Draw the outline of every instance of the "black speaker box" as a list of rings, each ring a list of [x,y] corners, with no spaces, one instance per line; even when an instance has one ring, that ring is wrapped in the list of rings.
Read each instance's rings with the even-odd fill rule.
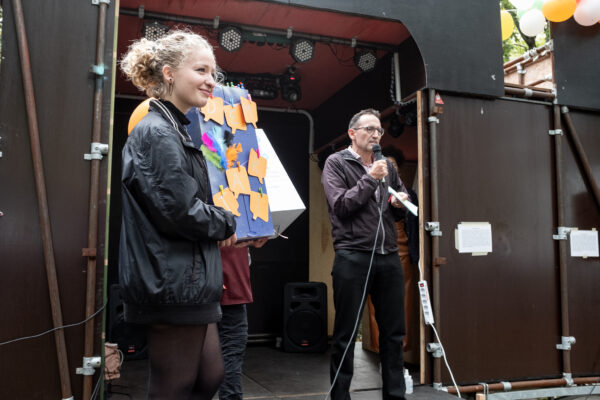
[[[124,317],[123,295],[121,286],[114,284],[109,287],[109,301],[108,306],[109,310],[108,321],[108,341],[117,344],[119,349],[123,352],[124,358],[128,360],[142,359],[147,357],[147,349],[146,326],[133,324],[125,322]]]
[[[284,316],[283,349],[287,352],[323,352],[327,350],[328,341],[327,332],[327,289],[325,284],[320,282],[310,282],[308,283],[287,283],[284,288]]]

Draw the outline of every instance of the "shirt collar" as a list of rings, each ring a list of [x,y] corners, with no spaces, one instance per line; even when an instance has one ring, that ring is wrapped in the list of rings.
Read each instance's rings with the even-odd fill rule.
[[[373,164],[373,160],[368,164],[364,164],[362,159],[360,155],[352,149],[352,148],[351,144],[347,149],[354,158],[356,159],[362,164],[368,167],[372,165]]]

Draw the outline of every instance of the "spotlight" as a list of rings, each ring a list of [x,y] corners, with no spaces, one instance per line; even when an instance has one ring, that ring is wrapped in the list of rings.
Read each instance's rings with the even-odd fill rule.
[[[305,63],[309,61],[313,58],[314,54],[315,43],[307,39],[299,39],[294,41],[293,41],[290,47],[290,54],[295,61],[301,63]]]
[[[371,50],[362,49],[355,52],[354,58],[354,62],[357,67],[363,72],[369,72],[374,70],[376,64],[377,58],[375,52]]]
[[[289,68],[287,72],[281,75],[280,78],[281,94],[283,99],[289,102],[295,102],[301,100],[301,90],[299,85],[300,77],[295,74],[295,70],[293,68]]]
[[[220,31],[218,37],[218,42],[221,48],[229,52],[235,52],[241,48],[243,42],[242,37],[242,33],[240,29],[233,26],[227,26]]]
[[[163,36],[168,32],[169,28],[168,26],[161,24],[157,21],[151,22],[144,22],[143,26],[142,33],[145,38],[149,40],[156,40]]]

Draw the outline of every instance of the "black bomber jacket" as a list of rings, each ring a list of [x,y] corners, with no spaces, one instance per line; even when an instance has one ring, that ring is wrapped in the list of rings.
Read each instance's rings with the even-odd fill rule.
[[[218,321],[221,317],[220,302],[223,283],[221,261],[217,241],[228,238],[235,232],[236,224],[231,213],[213,205],[206,165],[200,151],[194,147],[182,124],[186,118],[167,102],[151,101],[149,112],[133,129],[122,151],[122,219],[119,261],[119,279],[124,291],[125,319],[129,322],[151,324],[204,324]]]

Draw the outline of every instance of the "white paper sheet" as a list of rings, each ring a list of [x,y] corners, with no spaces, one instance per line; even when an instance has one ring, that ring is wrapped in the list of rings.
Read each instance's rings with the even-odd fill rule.
[[[456,247],[459,253],[487,253],[492,252],[492,239],[491,224],[487,222],[463,222],[458,224],[456,235]]]
[[[571,257],[599,257],[598,231],[594,230],[572,230],[569,235],[570,237],[570,241]]]

